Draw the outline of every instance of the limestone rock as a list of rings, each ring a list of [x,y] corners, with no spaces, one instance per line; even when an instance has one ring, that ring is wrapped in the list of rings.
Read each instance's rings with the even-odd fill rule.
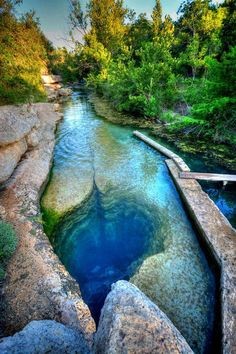
[[[28,134],[26,138],[27,144],[29,148],[36,147],[39,143],[40,139],[40,135],[37,129],[33,128],[29,134]]]
[[[112,290],[107,297],[102,311],[97,333],[96,332],[94,348],[95,353],[111,354],[128,353],[166,353],[193,353],[185,340],[164,313],[139,290],[133,285],[126,281],[119,281],[112,286]]]
[[[34,126],[38,124],[39,120],[36,113],[32,107],[28,105],[24,105],[20,106],[8,105],[10,106],[4,106],[0,107],[0,146],[4,146],[18,141],[25,137],[31,130]]]
[[[60,323],[54,321],[47,320],[43,321],[32,321],[20,332],[11,337],[3,338],[0,342],[0,354],[17,354],[50,353],[48,352],[57,354],[62,353],[79,353],[83,354],[90,353],[82,336],[82,335],[70,328]]]
[[[5,147],[0,147],[0,183],[4,182],[5,181],[10,177],[22,156],[26,151],[27,149],[27,145],[25,139],[24,139],[20,141],[9,145]]]
[[[62,81],[62,79],[60,75],[42,75],[42,80],[43,84],[53,84],[58,83]]]

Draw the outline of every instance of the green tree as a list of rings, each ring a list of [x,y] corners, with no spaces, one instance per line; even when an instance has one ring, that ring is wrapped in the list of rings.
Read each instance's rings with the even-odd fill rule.
[[[101,43],[106,49],[110,51],[113,55],[117,53],[122,45],[123,39],[126,33],[125,18],[127,11],[123,6],[123,0],[90,0],[88,7],[89,11],[88,12],[90,23],[91,28],[93,32],[93,35],[96,35],[97,41]],[[84,38],[87,40],[87,37]]]
[[[126,38],[126,42],[128,46],[132,52],[132,57],[137,61],[137,57],[136,53],[145,43],[153,41],[152,40],[152,25],[151,21],[147,19],[146,14],[140,14],[137,19],[134,20],[129,26],[128,33]]]
[[[156,3],[152,13],[153,29],[153,39],[158,38],[159,35],[161,30],[162,24],[162,9],[160,0],[156,0]]]
[[[197,72],[203,74],[204,72],[205,64],[204,56],[218,56],[221,50],[221,44],[220,35],[226,12],[223,8],[212,5],[211,0],[190,0],[183,2],[178,12],[180,17],[176,25],[176,35],[177,39],[174,53],[182,58],[181,59],[184,66],[181,71],[183,72],[183,68],[186,67],[186,73],[189,74],[189,66],[194,77]],[[188,62],[189,57],[189,64]]]

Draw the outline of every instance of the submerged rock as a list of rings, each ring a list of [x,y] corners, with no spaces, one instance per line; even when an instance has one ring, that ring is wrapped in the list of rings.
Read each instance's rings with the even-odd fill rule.
[[[193,353],[185,340],[164,313],[139,290],[133,285],[126,281],[119,281],[112,286],[112,290],[107,297],[102,312],[97,332],[95,336],[95,340],[94,349],[95,353],[107,354],[135,353],[145,354],[154,353]]]
[[[43,321],[32,321],[20,332],[11,337],[7,337],[0,340],[0,354],[22,354],[49,353],[60,354],[69,353],[67,354],[77,353],[86,354],[90,352],[83,338],[79,333],[64,325],[55,321],[47,320]]]
[[[55,223],[56,224],[60,218],[70,211],[76,207],[77,208],[86,201],[91,194],[93,190],[93,175],[91,171],[85,171],[85,173],[78,173],[74,168],[67,168],[67,175],[62,171],[54,175],[52,179],[45,192],[41,202],[42,207],[45,212],[45,215],[47,215],[51,218],[52,214],[56,216]]]
[[[206,262],[204,267],[204,260],[201,256],[200,251],[196,252],[199,246],[185,239],[184,235],[179,235],[174,241],[169,239],[169,245],[166,241],[164,251],[146,258],[136,274],[129,280],[141,290],[156,304],[164,311],[186,339],[190,346],[198,353],[202,353],[211,339],[211,331],[214,313],[214,284],[209,273],[206,270],[208,266]]]

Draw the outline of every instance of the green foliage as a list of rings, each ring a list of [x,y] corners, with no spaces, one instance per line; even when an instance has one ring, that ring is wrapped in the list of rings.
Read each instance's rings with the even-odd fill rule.
[[[136,51],[140,49],[145,43],[153,41],[152,40],[153,35],[152,30],[152,26],[151,22],[147,18],[145,14],[140,14],[137,19],[130,24],[128,28],[128,34],[125,39],[127,45],[130,49],[131,54],[132,52],[132,58],[136,59],[137,61]]]
[[[142,115],[149,117],[157,117],[160,113],[161,105],[170,105],[175,96],[175,79],[171,69],[173,60],[168,50],[163,43],[148,43],[142,48],[136,52],[137,60],[140,64],[136,66],[134,61],[119,60],[111,62],[106,69],[106,76],[102,72],[98,75],[90,75],[87,82],[94,85],[100,92],[113,101],[118,110],[131,112],[135,114]]]
[[[7,263],[13,254],[16,249],[17,243],[17,239],[16,234],[13,228],[10,224],[0,221],[0,279],[4,277],[4,269],[7,264]]]
[[[123,39],[126,32],[126,28],[124,24],[125,18],[127,11],[123,6],[123,0],[90,0],[88,7],[89,11],[88,14],[93,34],[95,35],[98,42],[100,43],[109,51],[114,55],[118,52]],[[84,40],[87,40],[86,36]]]
[[[64,82],[76,82],[81,77],[80,73],[78,69],[79,63],[78,57],[78,53],[76,51],[72,52],[70,52],[65,48],[60,48],[56,49],[51,52],[49,57],[50,63],[49,67],[51,72],[58,75],[62,75],[61,76]]]
[[[219,142],[223,141],[229,144],[235,144],[235,94],[236,60],[235,33],[236,9],[234,0],[226,0],[220,5],[214,4],[212,0],[187,0],[182,2],[179,11],[179,19],[174,23],[170,16],[162,17],[161,1],[156,0],[150,21],[144,13],[136,17],[134,11],[124,9],[122,0],[90,0],[87,13],[82,13],[79,1],[71,1],[78,6],[72,14],[76,25],[85,33],[88,29],[85,24],[90,23],[89,31],[85,35],[85,45],[79,48],[77,52],[77,69],[86,80],[87,84],[110,100],[118,110],[131,113],[137,117],[142,116],[163,122],[167,131],[178,134],[205,138]],[[175,109],[182,114],[176,113]]]
[[[154,40],[159,38],[157,37],[159,37],[162,25],[162,9],[160,0],[156,0],[156,3],[154,7],[152,15],[153,25],[153,36]]]
[[[31,11],[18,20],[13,13],[13,2],[5,1],[1,0],[0,5],[0,36],[0,104],[11,103],[20,103],[30,101],[39,101],[45,99],[45,96],[41,81],[41,74],[47,70],[47,51],[51,50],[52,46],[40,30],[38,21],[35,17],[35,13]]]
[[[221,98],[217,98],[207,103],[201,103],[193,106],[192,113],[193,117],[197,119],[204,120],[204,131],[201,132],[201,135],[208,137],[213,137],[214,140],[220,142],[236,143],[236,98],[222,97]]]

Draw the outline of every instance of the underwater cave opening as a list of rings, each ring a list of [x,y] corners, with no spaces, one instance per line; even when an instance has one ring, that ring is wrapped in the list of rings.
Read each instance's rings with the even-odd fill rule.
[[[103,195],[95,188],[93,194],[85,204],[68,215],[58,224],[53,236],[53,242],[56,252],[70,273],[79,283],[83,299],[89,307],[92,315],[96,323],[99,321],[100,313],[107,295],[110,291],[112,283],[122,279],[127,281],[132,276],[145,257],[153,252],[160,252],[162,249],[162,242],[154,241],[154,236],[158,226],[158,218],[153,216],[150,209],[145,205],[132,198],[128,200],[124,198],[115,199],[113,193]]]

